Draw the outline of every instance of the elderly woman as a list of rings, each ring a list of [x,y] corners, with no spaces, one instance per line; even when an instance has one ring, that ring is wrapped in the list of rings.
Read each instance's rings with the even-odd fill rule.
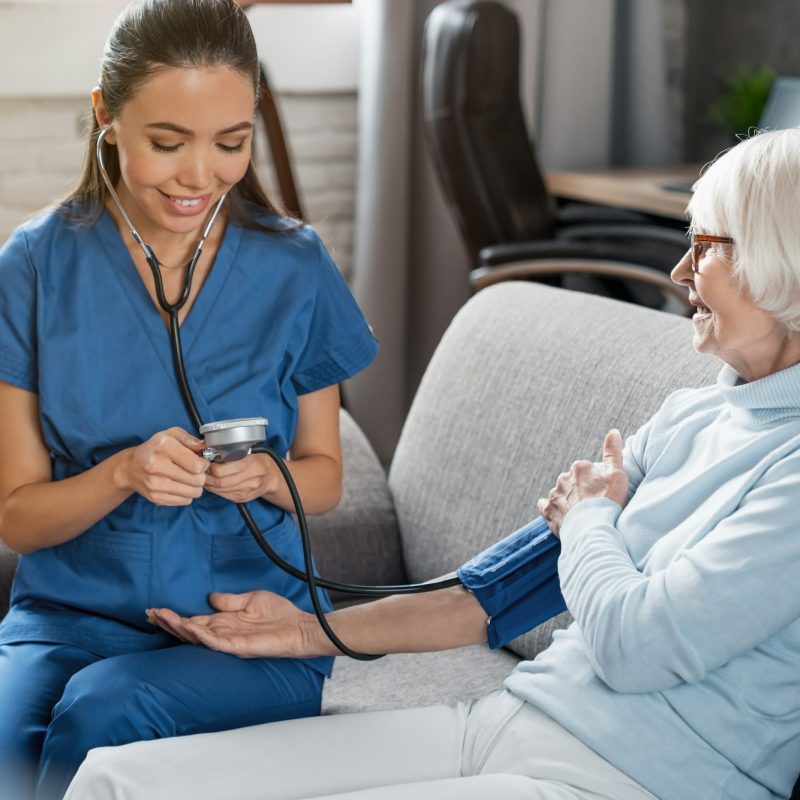
[[[725,362],[715,386],[672,393],[657,414],[623,445],[615,430],[606,437],[602,465],[578,461],[538,506],[563,546],[558,566],[562,593],[576,621],[533,661],[520,663],[501,689],[470,704],[282,722],[208,737],[192,737],[93,751],[76,777],[68,798],[307,798],[321,796],[367,800],[398,798],[607,798],[616,800],[714,798],[741,800],[788,797],[800,766],[800,597],[796,587],[800,550],[800,226],[800,129],[756,135],[728,151],[704,172],[690,204],[692,246],[671,274],[696,307],[693,347]],[[456,647],[486,640],[486,616],[472,595],[454,588],[430,594],[390,598],[330,614],[330,622],[342,640],[361,651],[390,652]],[[219,614],[186,620],[167,610],[150,611],[152,620],[182,639],[240,655],[305,657],[335,652],[313,618],[275,595],[258,592],[212,597]]]

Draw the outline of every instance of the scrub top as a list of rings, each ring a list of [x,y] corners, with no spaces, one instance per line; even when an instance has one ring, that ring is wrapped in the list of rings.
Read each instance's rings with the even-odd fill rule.
[[[0,252],[0,379],[39,395],[41,431],[51,456],[53,481],[77,475],[121,450],[141,444],[157,432],[177,425],[196,434],[182,400],[173,369],[168,332],[108,211],[91,225],[81,225],[54,209],[19,227]],[[207,491],[188,507],[158,507],[136,493],[86,531],[68,542],[21,556],[13,585],[10,611],[0,625],[0,644],[28,641],[74,644],[104,656],[170,645],[176,641],[144,620],[146,607],[171,607],[182,615],[209,614],[208,593],[269,589],[311,611],[307,587],[272,564],[247,532],[235,504]],[[262,416],[268,418],[267,443],[285,457],[295,434],[298,396],[345,380],[369,365],[377,352],[377,342],[343,279],[315,233],[309,227],[273,233],[248,229],[230,220],[210,272],[181,328],[187,376],[203,421]],[[258,499],[248,505],[271,546],[287,561],[303,567],[301,539],[290,513]],[[330,675],[332,658],[308,659],[313,668]],[[275,224],[280,220],[263,216],[260,221]]]

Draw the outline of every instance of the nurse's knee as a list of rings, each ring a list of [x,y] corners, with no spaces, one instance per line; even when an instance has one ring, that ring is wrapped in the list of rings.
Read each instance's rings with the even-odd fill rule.
[[[120,670],[111,658],[94,664],[75,674],[67,684],[62,697],[55,707],[48,733],[48,745],[58,742],[58,746],[87,751],[94,747],[123,744],[139,740],[175,735],[173,723],[165,714],[154,689],[144,676],[128,669]]]

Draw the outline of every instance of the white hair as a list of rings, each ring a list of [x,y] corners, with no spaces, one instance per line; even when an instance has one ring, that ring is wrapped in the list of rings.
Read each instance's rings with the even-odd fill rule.
[[[735,243],[732,249],[732,271],[757,306],[767,311],[792,331],[800,331],[800,127],[786,130],[763,132],[746,139],[722,154],[707,168],[694,186],[694,193],[688,207],[692,229],[710,234],[730,236]]]

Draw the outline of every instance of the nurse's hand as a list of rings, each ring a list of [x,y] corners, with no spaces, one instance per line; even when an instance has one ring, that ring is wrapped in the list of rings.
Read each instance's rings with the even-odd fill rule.
[[[219,613],[189,617],[182,617],[168,609],[147,609],[148,622],[159,626],[184,642],[204,645],[211,649],[232,654],[243,658],[258,657],[306,657],[324,654],[328,647],[319,644],[319,628],[313,615],[302,611],[285,598],[267,591],[260,590],[241,594],[212,593],[209,598],[211,604]]]
[[[564,519],[571,508],[583,500],[602,497],[607,497],[623,507],[627,504],[628,478],[623,466],[622,441],[619,431],[614,429],[606,435],[603,445],[603,466],[599,467],[588,461],[578,461],[573,463],[569,471],[559,475],[556,485],[545,498],[538,500],[537,507],[540,513],[545,519],[553,533],[558,537]]]
[[[156,505],[165,506],[186,506],[202,495],[210,463],[198,454],[204,449],[205,443],[181,428],[175,427],[155,434],[141,445],[126,450],[117,474],[117,479],[121,486],[141,495]]]
[[[205,489],[228,500],[239,503],[245,503],[276,491],[281,485],[283,478],[278,468],[269,456],[262,454],[251,454],[240,460],[228,463],[212,463],[205,482]]]

